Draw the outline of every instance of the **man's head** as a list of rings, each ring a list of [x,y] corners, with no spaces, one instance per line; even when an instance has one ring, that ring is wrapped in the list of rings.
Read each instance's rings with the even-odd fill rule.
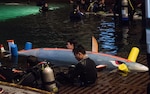
[[[67,47],[69,49],[75,49],[73,48],[77,45],[77,41],[73,38],[71,40],[70,38],[67,42],[66,48]]]
[[[32,67],[38,64],[39,63],[37,57],[33,56],[28,56],[27,59],[27,63],[29,67]]]
[[[86,54],[85,48],[81,45],[79,45],[73,49],[73,52],[76,59],[79,60],[83,59]]]

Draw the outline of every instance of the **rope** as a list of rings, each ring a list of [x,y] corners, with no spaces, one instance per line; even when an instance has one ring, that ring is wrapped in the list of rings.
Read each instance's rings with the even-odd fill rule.
[[[132,10],[134,10],[134,8],[130,0],[128,0],[130,7],[131,5]]]
[[[91,7],[92,7],[95,2],[94,2],[90,3],[90,4],[87,10],[88,11],[89,11]]]

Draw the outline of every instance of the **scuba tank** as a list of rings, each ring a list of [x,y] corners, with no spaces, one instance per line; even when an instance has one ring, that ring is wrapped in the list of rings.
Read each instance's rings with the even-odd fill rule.
[[[121,13],[122,17],[121,15],[122,21],[128,21],[129,19],[128,15],[129,17],[128,9],[128,0],[122,0],[121,3]]]
[[[52,68],[48,66],[50,65],[46,64],[46,66],[41,66],[43,67],[42,71],[43,69],[42,74],[42,76],[45,88],[47,91],[58,92],[58,89],[55,82],[54,73]]]

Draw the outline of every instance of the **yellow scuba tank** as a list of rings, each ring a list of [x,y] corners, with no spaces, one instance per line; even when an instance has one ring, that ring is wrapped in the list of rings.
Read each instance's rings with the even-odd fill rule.
[[[53,69],[48,65],[45,65],[47,66],[43,68],[42,74],[45,88],[47,91],[56,92],[58,92],[58,89],[56,85],[55,80]]]

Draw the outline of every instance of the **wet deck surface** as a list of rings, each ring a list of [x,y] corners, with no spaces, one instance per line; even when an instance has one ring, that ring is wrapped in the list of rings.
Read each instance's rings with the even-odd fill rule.
[[[88,87],[79,87],[66,84],[66,85],[60,87],[60,94],[147,94],[147,85],[150,81],[148,72],[140,73],[130,73],[126,76],[122,76],[117,72],[113,72],[102,70],[103,71],[98,71],[98,79],[96,83],[95,84]],[[145,65],[147,65],[147,62],[146,55],[139,55],[139,56],[137,61]],[[127,53],[119,53],[120,56],[127,56]]]
[[[25,86],[23,86],[11,83],[4,82],[0,81],[0,88],[2,88],[3,92],[1,91],[3,93],[0,93],[1,94],[53,94],[51,93],[50,92],[38,89]]]

